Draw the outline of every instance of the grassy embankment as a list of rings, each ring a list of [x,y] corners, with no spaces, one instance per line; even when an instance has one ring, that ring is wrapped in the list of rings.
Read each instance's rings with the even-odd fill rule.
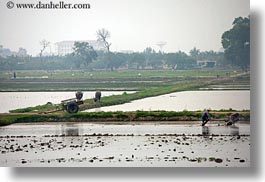
[[[161,121],[196,121],[200,120],[202,111],[188,111],[176,112],[170,111],[172,112],[162,111],[135,111],[133,112],[98,112],[88,113],[66,114],[68,113],[61,114],[55,113],[57,114],[48,114],[46,115],[30,113],[26,114],[4,114],[0,115],[0,126],[3,126],[15,123],[46,122],[111,122],[119,122],[140,121],[138,122],[145,121],[154,121],[152,122]],[[212,121],[226,121],[228,115],[236,111],[228,110],[221,110],[219,111],[211,111]],[[250,116],[250,111],[237,111],[240,113],[240,117],[242,121],[249,122]]]

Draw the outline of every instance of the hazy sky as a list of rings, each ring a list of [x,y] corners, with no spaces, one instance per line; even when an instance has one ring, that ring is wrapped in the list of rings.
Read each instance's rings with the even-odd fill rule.
[[[85,2],[91,4],[91,9],[85,10],[48,10],[8,9],[5,4],[10,0],[0,0],[0,44],[12,50],[17,51],[19,47],[23,47],[27,49],[29,54],[37,55],[40,50],[40,40],[45,39],[53,43],[64,40],[91,40],[96,39],[96,30],[104,27],[111,32],[110,42],[112,42],[111,51],[128,50],[140,51],[149,46],[158,50],[157,42],[162,41],[168,42],[164,48],[164,52],[171,52],[181,50],[187,52],[195,46],[201,50],[213,50],[218,51],[221,47],[221,34],[232,27],[232,23],[235,17],[249,15],[249,0],[66,0],[63,2],[72,3],[79,3]],[[14,2],[27,3],[37,2],[40,0],[13,0]],[[42,0],[42,2],[49,2],[52,0]],[[59,0],[53,0],[53,2],[59,2]]]

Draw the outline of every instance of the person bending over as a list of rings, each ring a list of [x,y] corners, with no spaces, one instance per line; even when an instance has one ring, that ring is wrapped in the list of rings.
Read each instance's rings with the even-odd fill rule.
[[[210,119],[210,114],[209,113],[210,109],[207,109],[206,111],[205,109],[202,115],[202,126],[206,126],[205,125]]]

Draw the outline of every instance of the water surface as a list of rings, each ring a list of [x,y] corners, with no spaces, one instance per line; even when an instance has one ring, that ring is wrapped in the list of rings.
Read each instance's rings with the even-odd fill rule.
[[[133,101],[132,102],[119,105],[104,107],[93,109],[87,110],[88,112],[103,111],[134,111],[138,110],[151,111],[157,110],[174,111],[180,111],[187,110],[191,111],[202,110],[206,108],[210,108],[216,110],[225,109],[244,110],[242,109],[249,110],[250,108],[250,90],[244,90],[236,91],[230,90],[228,91],[191,91],[177,92],[154,97],[151,97]]]
[[[220,126],[211,123],[205,127],[201,127],[197,121],[190,124],[178,124],[178,122],[163,123],[159,123],[155,122],[137,123],[109,124],[103,123],[52,123],[30,124],[15,124],[0,128],[0,166],[23,166],[32,167],[36,166],[45,167],[124,167],[216,167],[250,167],[250,126],[247,124],[238,124],[235,126]]]
[[[18,108],[34,107],[34,106],[46,104],[48,102],[50,102],[56,104],[60,103],[62,99],[63,100],[71,98],[75,98],[75,92],[0,92],[0,97],[2,106],[0,108],[0,113],[5,113],[10,111],[8,110],[20,109]],[[119,95],[125,92],[125,91],[103,91],[101,96]],[[95,92],[90,91],[88,92],[84,92],[83,99],[87,99],[94,98]],[[131,91],[126,91],[128,93],[134,93]]]

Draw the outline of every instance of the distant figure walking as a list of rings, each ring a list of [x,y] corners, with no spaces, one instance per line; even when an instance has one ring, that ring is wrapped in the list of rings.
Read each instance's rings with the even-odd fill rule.
[[[209,113],[210,109],[208,109],[204,110],[204,112],[202,114],[202,126],[206,126],[205,125],[210,119],[210,114]]]
[[[96,102],[100,102],[101,98],[101,91],[96,91],[94,101]]]
[[[16,79],[16,72],[13,72],[13,78]]]
[[[229,126],[229,125],[233,125],[237,122],[239,121],[239,113],[235,113],[231,115],[230,116],[228,121],[226,121],[226,125]]]

